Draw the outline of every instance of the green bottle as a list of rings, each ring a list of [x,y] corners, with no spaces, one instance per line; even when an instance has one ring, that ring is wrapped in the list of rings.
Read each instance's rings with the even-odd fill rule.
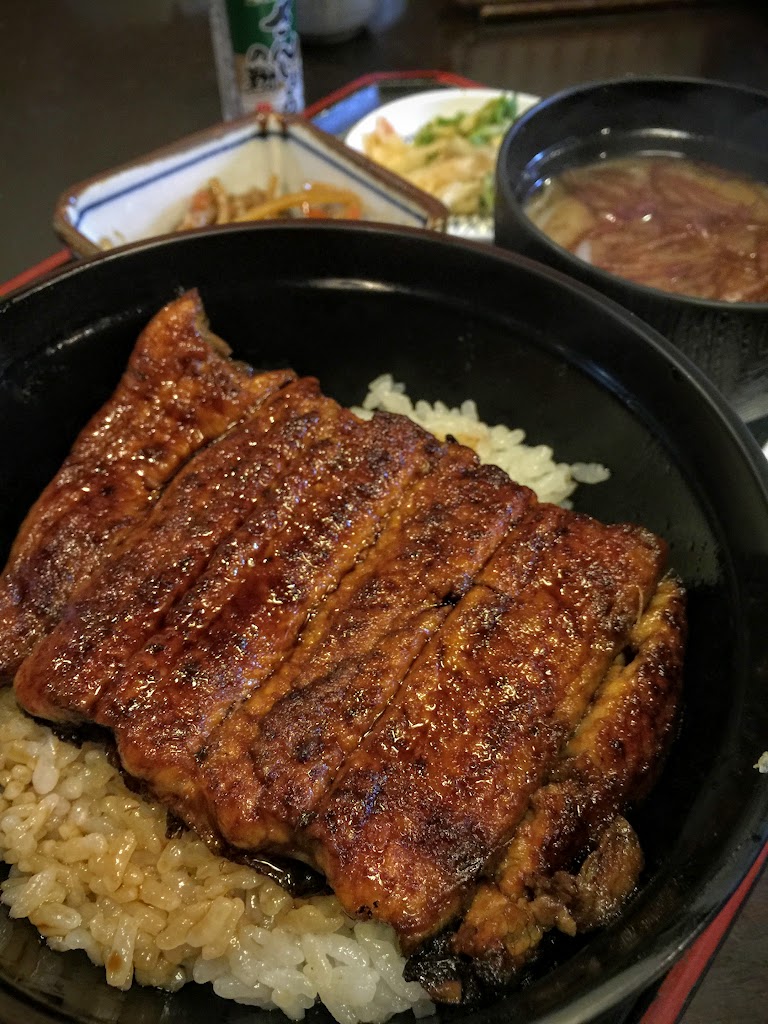
[[[303,73],[299,37],[296,30],[293,0],[218,0],[211,5],[211,24],[223,112],[226,119],[267,106],[279,112],[294,113],[303,110]]]

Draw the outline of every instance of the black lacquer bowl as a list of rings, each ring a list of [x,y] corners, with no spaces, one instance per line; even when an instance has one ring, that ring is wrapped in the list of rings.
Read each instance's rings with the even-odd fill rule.
[[[768,182],[768,94],[719,82],[680,78],[625,78],[577,87],[554,95],[530,110],[510,128],[501,146],[496,175],[495,242],[560,269],[610,296],[654,326],[700,366],[748,421],[768,414],[768,303],[733,303],[692,298],[640,285],[590,265],[549,239],[526,215],[524,204],[536,184],[571,167],[590,164],[600,159],[647,153],[683,156]]]
[[[560,460],[600,461],[612,468],[610,481],[577,491],[576,508],[609,521],[640,522],[669,539],[672,563],[690,589],[690,634],[682,730],[656,790],[631,816],[648,856],[641,887],[618,921],[585,940],[556,942],[545,951],[529,984],[476,1009],[438,1010],[439,1019],[478,1023],[585,1022],[637,992],[664,972],[733,891],[768,836],[768,783],[753,767],[768,742],[768,472],[762,453],[718,393],[679,352],[630,314],[578,283],[519,257],[422,233],[351,226],[297,224],[235,228],[161,240],[80,263],[0,304],[0,459],[2,538],[6,550],[28,507],[57,468],[79,428],[113,389],[141,326],[181,288],[199,287],[214,329],[244,358],[263,368],[291,364],[299,372],[318,375],[326,392],[347,404],[358,401],[372,377],[390,370],[413,394],[454,404],[471,395],[485,420],[525,426],[530,442],[550,442]],[[135,987],[126,994],[107,988],[102,973],[79,953],[55,954],[42,945],[28,924],[0,920],[0,1019],[9,1024],[69,1020],[175,1024],[211,1021],[272,1024],[282,1016],[219,1001],[207,987],[189,986],[174,996]],[[309,1018],[329,1018],[318,1008]]]

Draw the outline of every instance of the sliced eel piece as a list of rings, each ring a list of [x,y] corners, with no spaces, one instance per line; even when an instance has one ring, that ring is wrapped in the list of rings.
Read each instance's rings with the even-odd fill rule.
[[[520,950],[514,958],[518,968],[528,960],[546,931],[557,928],[570,936],[604,925],[617,914],[635,889],[644,865],[643,853],[636,833],[622,816],[616,815],[593,836],[592,849],[576,872],[562,870],[537,878],[529,890],[528,934],[519,933]],[[435,1002],[455,1004],[473,1002],[508,984],[514,975],[513,961],[502,952],[474,959],[457,955],[453,947],[454,934],[449,929],[423,944],[407,961],[403,977],[408,981],[418,981]]]
[[[384,709],[429,637],[435,633],[503,538],[510,525],[520,518],[533,499],[532,492],[513,483],[496,467],[481,466],[469,448],[449,444],[432,472],[410,490],[369,554],[346,579],[313,620],[290,659],[213,734],[201,770],[215,820],[228,842],[244,848],[295,848],[299,831],[307,824],[338,769]]]
[[[595,847],[588,855],[575,875],[561,870],[554,874],[548,887],[550,899],[561,905],[556,910],[555,924],[568,934],[587,931],[604,925],[615,916],[635,889],[644,866],[644,859],[638,836],[630,824],[620,815],[616,815],[601,831]],[[564,912],[571,921],[559,924]]]
[[[542,894],[546,894],[552,878],[591,842],[627,803],[641,798],[652,783],[674,731],[680,698],[685,637],[685,598],[680,584],[671,577],[663,579],[643,616],[629,634],[626,652],[617,658],[587,712],[550,773],[550,781],[533,795],[530,807],[494,875],[494,881],[481,883],[452,942],[452,952],[491,962],[497,977],[508,978],[532,955],[546,928],[554,926],[570,932],[589,923],[582,884],[578,901],[560,898],[562,913],[554,922],[542,915]],[[587,871],[593,890],[600,885],[593,866]]]
[[[65,462],[30,510],[19,531],[0,582],[0,676],[11,675],[43,635],[50,631],[79,581],[90,576],[103,561],[113,543],[140,519],[168,481],[196,450],[220,434],[294,376],[289,370],[256,375],[251,369],[226,357],[229,349],[207,332],[201,302],[196,292],[190,292],[163,308],[142,332],[114,394],[79,434]]]
[[[78,591],[55,629],[42,641],[16,674],[15,685],[18,700],[31,714],[62,722],[88,719],[103,690],[111,686],[132,655],[159,629],[173,604],[189,590],[219,546],[248,518],[268,487],[281,478],[309,441],[332,433],[339,418],[339,405],[321,396],[315,379],[305,378],[284,388],[252,415],[196,455],[173,480],[144,521],[94,577]]]
[[[346,910],[393,924],[407,953],[458,914],[469,885],[509,840],[567,736],[580,720],[593,694],[653,592],[666,554],[662,541],[638,527],[606,525],[552,506],[538,505],[516,526],[417,660],[389,707],[343,766],[307,832],[311,852]]]
[[[120,759],[128,772],[147,781],[154,793],[202,835],[213,835],[216,828],[207,826],[196,765],[206,760],[203,745],[224,714],[262,684],[292,649],[307,618],[338,585],[378,535],[388,515],[399,505],[410,482],[427,471],[436,441],[408,419],[380,413],[369,423],[338,407],[333,433],[309,448],[213,560],[197,584],[167,618],[164,629],[152,637],[97,708],[96,720],[115,729]],[[242,769],[229,762],[222,769],[227,776]]]

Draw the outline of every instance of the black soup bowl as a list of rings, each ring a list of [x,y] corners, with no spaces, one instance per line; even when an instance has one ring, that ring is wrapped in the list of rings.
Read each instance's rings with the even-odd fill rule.
[[[737,303],[694,298],[638,284],[589,264],[548,238],[528,217],[524,205],[538,184],[570,168],[634,154],[675,155],[714,165],[768,183],[768,93],[711,81],[673,78],[627,78],[590,84],[558,93],[534,107],[509,129],[500,149],[496,175],[495,243],[548,263],[610,296],[657,328],[700,366],[748,421],[768,414],[768,303]]]
[[[574,507],[604,520],[640,522],[669,540],[672,564],[689,589],[690,634],[686,666],[685,709],[679,734],[653,794],[629,813],[647,855],[641,885],[616,921],[581,939],[554,941],[543,952],[526,987],[510,988],[480,1007],[436,1010],[440,1022],[577,1024],[619,1004],[662,975],[734,890],[768,837],[768,786],[753,766],[768,743],[768,472],[759,448],[719,393],[680,352],[622,308],[564,275],[512,254],[420,232],[364,226],[295,224],[234,227],[158,240],[81,262],[0,303],[0,420],[6,442],[0,449],[2,539],[6,551],[32,501],[57,469],[77,432],[114,388],[138,333],[155,311],[184,288],[199,287],[213,328],[240,357],[261,368],[286,366],[318,376],[325,392],[348,405],[360,401],[370,380],[384,371],[405,382],[410,394],[455,405],[473,396],[485,421],[524,426],[529,443],[548,443],[560,461],[600,461],[611,469],[609,481],[577,490]],[[172,996],[150,989],[111,990],[82,953],[53,953],[27,923],[0,917],[0,1017],[6,1024],[69,1020],[97,1022],[279,1022],[281,1015],[218,1000],[209,988],[191,984]],[[318,1008],[311,1019],[331,1019]]]

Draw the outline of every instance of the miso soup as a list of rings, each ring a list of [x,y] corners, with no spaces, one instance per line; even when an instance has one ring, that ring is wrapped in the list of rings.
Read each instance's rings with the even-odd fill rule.
[[[531,220],[554,241],[592,265],[643,285],[700,298],[738,302],[768,301],[768,185],[713,166],[673,156],[635,156],[598,162],[566,171],[537,188],[525,206]]]

